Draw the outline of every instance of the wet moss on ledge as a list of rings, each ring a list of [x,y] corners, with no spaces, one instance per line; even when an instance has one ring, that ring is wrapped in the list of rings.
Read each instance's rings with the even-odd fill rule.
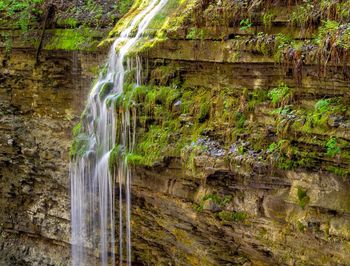
[[[96,50],[98,44],[101,37],[101,32],[94,30],[90,28],[81,28],[77,29],[58,29],[49,31],[50,36],[48,42],[44,43],[44,49],[49,50],[74,50],[91,51]]]
[[[250,169],[257,163],[266,168],[277,168],[282,170],[317,169],[321,166],[323,170],[343,175],[347,173],[346,168],[349,163],[349,140],[336,134],[336,128],[340,125],[346,126],[349,115],[347,104],[336,98],[321,99],[314,101],[314,105],[305,106],[296,100],[294,94],[295,88],[291,88],[282,83],[279,87],[268,89],[263,88],[228,90],[224,88],[208,90],[200,87],[195,88],[189,87],[179,79],[177,66],[168,65],[155,68],[151,74],[153,81],[164,85],[151,85],[136,87],[131,84],[125,85],[124,92],[116,105],[117,111],[126,108],[132,108],[138,114],[137,145],[130,158],[132,165],[142,165],[151,166],[162,163],[168,157],[177,157],[182,158],[185,168],[189,170],[189,174],[196,175],[197,156],[212,156],[211,144],[213,140],[221,151],[219,157],[226,157],[225,161],[229,164],[235,165],[237,160]],[[257,116],[261,116],[261,110],[269,110],[262,113],[266,116],[273,119],[273,134],[269,133],[261,128],[265,126],[257,122]],[[332,117],[342,117],[341,123],[335,125],[331,123]],[[319,137],[318,141],[312,139],[309,133],[317,133]],[[314,146],[306,146],[306,141],[311,141]],[[305,127],[311,128],[305,131]],[[131,75],[136,74],[131,71]]]

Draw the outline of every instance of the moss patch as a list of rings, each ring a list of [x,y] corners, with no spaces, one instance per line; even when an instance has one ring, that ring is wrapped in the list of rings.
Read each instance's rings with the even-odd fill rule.
[[[58,29],[50,31],[51,35],[49,43],[44,44],[44,49],[49,50],[86,50],[90,51],[96,49],[98,42],[95,38],[101,34],[96,31],[89,28],[81,28],[79,29]]]

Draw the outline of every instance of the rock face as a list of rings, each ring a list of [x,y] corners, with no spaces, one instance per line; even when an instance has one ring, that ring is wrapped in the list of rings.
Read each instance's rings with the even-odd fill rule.
[[[299,7],[280,1],[260,1],[254,4],[225,1],[199,1],[192,6],[173,15],[174,20],[187,12],[192,15],[184,18],[180,27],[166,27],[167,39],[140,53],[148,63],[144,82],[149,85],[144,93],[132,98],[140,117],[139,148],[134,151],[141,156],[137,162],[133,177],[133,214],[134,252],[142,262],[151,265],[242,265],[349,265],[349,197],[350,187],[349,170],[349,93],[348,66],[334,54],[330,54],[325,69],[320,69],[321,56],[318,47],[307,40],[314,35],[321,39],[321,26],[315,22],[314,28],[307,32],[298,27],[288,25],[291,14],[297,14]],[[273,42],[288,31],[292,38],[306,38],[300,44],[301,50],[285,44],[275,50]],[[336,107],[325,116],[318,111],[323,102],[343,98],[344,114],[337,113]],[[265,20],[268,12],[274,13],[269,25]],[[162,95],[163,88],[157,89],[153,86],[166,86],[167,98]],[[341,151],[330,147],[336,138]],[[332,117],[337,117],[342,121],[337,125]],[[254,27],[247,25],[246,14]],[[278,101],[274,96],[280,92],[282,96]],[[197,141],[187,142],[191,136]],[[154,102],[147,100],[153,94]],[[344,50],[344,59],[349,56]]]
[[[141,53],[144,64],[144,81],[149,84],[174,88],[181,93],[169,102],[155,101],[154,110],[171,110],[172,116],[142,113],[146,100],[139,102],[139,120],[138,140],[142,140],[152,126],[159,126],[175,118],[180,124],[167,135],[167,146],[160,142],[161,130],[154,140],[155,150],[161,154],[152,163],[136,164],[133,169],[132,200],[132,242],[134,263],[144,265],[350,265],[350,226],[349,131],[349,67],[333,60],[321,73],[318,65],[306,56],[301,66],[299,60],[277,65],[270,53],[262,51],[258,31],[267,29],[257,18],[262,9],[252,9],[255,26],[253,32],[247,32],[237,19],[228,22],[231,14],[245,8],[241,2],[226,6],[229,1],[191,1],[196,4],[189,9],[195,21],[184,20],[182,26],[176,29],[168,29],[166,40]],[[18,42],[9,55],[2,50],[1,56],[0,85],[0,265],[66,265],[70,263],[70,215],[68,166],[72,127],[82,112],[91,81],[106,55],[105,51],[85,52],[57,50],[42,50],[39,64],[35,65],[35,50]],[[304,129],[319,100],[341,97],[346,109],[327,116],[325,124]],[[289,9],[280,1],[268,1],[276,4],[277,14],[267,31],[271,34],[297,30],[286,27]],[[275,106],[266,95],[268,91],[279,86],[282,80],[293,90],[293,99],[286,99]],[[173,144],[184,140],[184,130],[194,125],[204,126],[198,139],[180,152],[174,150]],[[192,107],[185,111],[187,102],[184,93],[191,91]],[[266,93],[257,103],[252,101],[259,89]],[[213,14],[222,14],[219,18],[210,20]],[[210,101],[208,109],[200,108]],[[341,153],[336,149],[341,143]]]
[[[85,99],[95,73],[91,73],[104,59],[104,53],[93,53],[85,54],[77,52],[57,52],[43,53],[39,65],[35,67],[35,51],[29,50],[14,50],[10,57],[0,57],[2,66],[0,74],[1,83],[0,88],[1,101],[0,105],[1,119],[0,174],[0,184],[1,194],[0,201],[1,211],[0,220],[0,241],[1,265],[66,265],[70,259],[70,208],[68,167],[69,159],[68,155],[71,139],[71,128],[83,109]]]

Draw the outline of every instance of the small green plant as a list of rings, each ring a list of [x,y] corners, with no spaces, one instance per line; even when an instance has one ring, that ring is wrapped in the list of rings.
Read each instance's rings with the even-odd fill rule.
[[[282,83],[279,86],[271,90],[268,94],[273,105],[286,104],[288,100],[291,96],[291,90],[286,84]]]
[[[43,0],[29,0],[21,1],[5,0],[0,1],[0,11],[5,19],[15,19],[16,23],[14,24],[18,27],[23,31],[28,31],[30,25],[40,16],[42,12],[39,8],[40,4],[42,4]]]
[[[8,55],[11,53],[13,46],[13,42],[12,40],[8,35],[7,33],[4,37],[5,37],[5,54]]]
[[[236,121],[235,125],[237,129],[243,129],[246,121],[246,117],[245,117],[244,113],[240,112],[236,112],[235,117],[235,123]]]
[[[206,34],[204,29],[200,29],[200,30],[196,28],[191,28],[190,31],[189,30],[186,36],[186,39],[188,39],[192,40],[197,39],[204,40]]]
[[[334,157],[341,152],[341,150],[337,142],[337,139],[334,137],[330,137],[326,144],[326,154],[331,157]]]
[[[270,144],[268,148],[268,152],[273,153],[276,149],[277,151],[278,146],[275,142],[274,142]]]
[[[323,23],[321,27],[319,27],[319,29],[318,33],[316,37],[316,43],[320,45],[324,43],[330,36],[334,36],[337,32],[339,30],[340,24],[339,22],[331,20],[325,20],[327,21],[323,21]]]
[[[217,204],[221,204],[222,199],[221,198],[218,194],[208,194],[204,196],[203,195],[202,201],[212,200],[213,202]]]
[[[294,11],[292,12],[291,17],[291,21],[292,25],[298,25],[304,28],[309,21],[312,16],[312,12],[314,8],[314,6],[309,2],[305,1],[304,0],[305,4],[297,5]]]
[[[232,199],[232,196],[230,195],[221,196],[217,194],[207,194],[202,198],[202,202],[206,201],[207,200],[212,200],[212,201],[220,206],[224,206],[229,203]]]
[[[253,25],[250,19],[248,18],[244,19],[243,18],[240,22],[240,30],[242,30],[242,31],[250,29]]]
[[[199,204],[194,203],[192,206],[195,211],[198,212],[202,212],[204,207],[203,208],[203,203]]]
[[[294,146],[290,140],[282,139],[277,142],[278,143],[274,142],[270,144],[267,150],[272,163],[276,163],[276,165],[279,169],[286,170],[294,169],[300,167],[309,167],[313,165],[314,161],[312,157],[313,155],[312,153],[306,154],[300,151],[297,146]]]
[[[248,216],[245,212],[240,212],[224,211],[220,211],[218,215],[221,220],[224,221],[228,221],[241,222],[245,221]]]
[[[265,89],[260,88],[256,88],[250,93],[248,103],[248,110],[253,112],[256,106],[269,100],[268,93]]]
[[[301,232],[305,232],[306,228],[304,224],[302,222],[298,221],[297,222],[297,229]]]
[[[330,98],[328,99],[322,99],[316,102],[313,109],[307,111],[302,114],[302,116],[305,122],[302,124],[301,129],[306,132],[310,133],[314,130],[323,131],[323,132],[329,128],[328,122],[331,115],[342,115],[346,112],[346,108],[344,104],[342,104],[341,100],[337,98]]]
[[[206,99],[202,99],[200,106],[200,109],[198,117],[198,122],[201,123],[205,122],[209,117],[210,112],[210,108],[209,101]]]
[[[238,146],[238,153],[241,155],[243,155],[245,151],[244,147],[245,146],[242,145]]]
[[[323,114],[329,111],[330,107],[330,100],[328,99],[322,99],[317,102],[316,102],[315,106],[315,110],[320,113]]]
[[[309,203],[310,199],[308,195],[307,196],[307,191],[300,187],[298,187],[297,192],[297,196],[299,205],[303,210],[308,203]]]
[[[196,28],[191,28],[189,32],[187,33],[186,38],[186,39],[190,39],[191,40],[195,39],[197,35],[197,31]]]
[[[125,0],[121,1],[118,1],[116,5],[116,9],[118,10],[120,16],[124,15],[131,7],[134,1],[135,0]]]
[[[271,28],[272,23],[272,19],[273,20],[275,16],[273,12],[269,11],[268,11],[264,13],[263,18],[263,23],[266,29],[267,27],[268,29]]]
[[[293,40],[293,39],[290,35],[286,35],[282,33],[278,33],[275,37],[275,44],[273,57],[276,62],[281,62],[283,53],[287,47],[288,48],[290,46]]]
[[[338,166],[329,166],[325,169],[330,172],[335,174],[336,175],[340,176],[345,177],[349,175],[350,175],[350,170],[348,169],[343,168]]]
[[[58,25],[63,26],[67,26],[71,28],[76,28],[78,24],[78,22],[75,18],[71,17],[64,19],[59,19],[57,22]]]
[[[221,196],[217,194],[208,194],[204,196],[203,196],[199,203],[198,204],[194,203],[193,205],[193,209],[198,212],[202,212],[204,208],[204,203],[208,200],[210,200],[217,204],[217,205],[221,207],[225,207],[228,203],[230,203],[232,199],[232,195],[229,195]]]

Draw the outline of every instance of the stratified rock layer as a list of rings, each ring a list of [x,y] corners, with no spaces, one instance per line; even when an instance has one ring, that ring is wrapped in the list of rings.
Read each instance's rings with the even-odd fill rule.
[[[99,54],[84,54],[76,52],[57,52],[43,53],[40,64],[35,67],[35,50],[14,50],[9,57],[0,57],[2,65],[0,76],[1,81],[0,88],[1,135],[0,156],[0,184],[1,191],[0,204],[1,208],[0,223],[0,249],[1,254],[0,265],[66,265],[70,259],[70,205],[68,168],[69,162],[68,154],[71,140],[71,128],[82,111],[92,78],[95,74],[99,62],[103,62],[105,55]]]
[[[313,159],[311,166],[285,170],[257,158],[261,155],[251,150],[252,139],[281,140],[276,126],[276,114],[270,114],[276,108],[268,102],[261,102],[249,115],[238,138],[227,146],[222,137],[226,129],[234,128],[236,124],[217,124],[205,133],[201,145],[206,149],[192,154],[191,150],[180,155],[165,151],[161,160],[150,166],[136,165],[133,170],[132,205],[132,241],[134,263],[149,265],[350,265],[350,184],[348,172],[350,160],[343,156],[327,157],[324,145],[331,136],[349,143],[349,117],[331,117],[327,122],[327,130],[306,132],[300,127],[286,127],[283,138],[302,151],[307,151]],[[92,52],[42,51],[39,64],[35,64],[35,50],[14,37],[14,47],[10,54],[3,49],[0,58],[2,66],[0,73],[0,141],[0,265],[67,265],[70,261],[70,210],[69,201],[68,152],[72,137],[70,131],[82,111],[92,78],[96,75],[97,65],[104,61],[105,52]],[[267,28],[270,33],[290,32],[295,38],[299,28],[288,28],[286,17],[291,13],[289,7],[277,6],[278,15],[268,28],[257,19],[254,27],[247,32],[238,25],[243,13],[233,21],[225,21],[230,12],[228,5],[223,14],[221,5],[229,1],[204,1],[191,10],[196,21],[174,30],[169,29],[167,40],[142,53],[145,82],[165,86],[176,81],[183,88],[192,90],[195,97],[200,92],[208,93],[213,101],[217,101],[216,94],[224,89],[245,104],[245,87],[250,92],[257,88],[268,91],[284,82],[293,89],[293,104],[312,109],[316,101],[325,98],[342,97],[348,109],[349,103],[349,69],[345,62],[330,62],[325,70],[307,57],[303,63],[292,61],[279,65],[269,52],[264,54],[256,43],[263,41],[253,36]],[[182,126],[189,126],[196,118],[183,113],[180,117]],[[216,19],[209,21],[212,14],[222,14],[219,25],[213,25]],[[181,112],[182,101],[178,100],[172,107],[174,112]],[[328,170],[336,167],[343,169],[340,174]],[[303,38],[309,38],[313,33],[307,32]],[[348,152],[349,147],[342,147],[343,153]],[[144,134],[140,126],[139,139]],[[249,145],[245,139],[252,135]],[[210,113],[203,120],[212,118]],[[262,9],[254,13],[254,19]]]

